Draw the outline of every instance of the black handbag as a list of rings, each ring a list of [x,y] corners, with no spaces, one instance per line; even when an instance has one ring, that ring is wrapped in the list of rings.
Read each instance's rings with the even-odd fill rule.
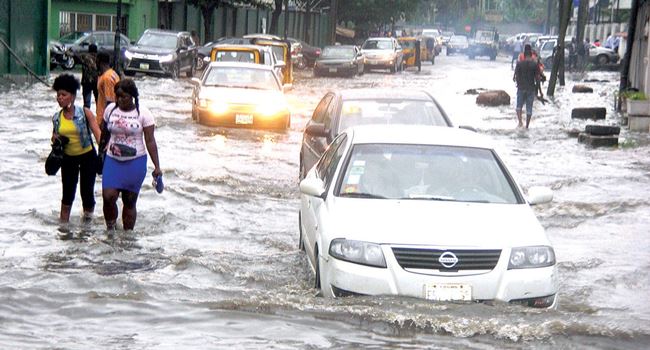
[[[46,160],[45,165],[45,170],[46,174],[51,176],[55,175],[61,167],[62,162],[64,154],[64,147],[70,140],[66,137],[58,134],[51,145],[52,149]]]

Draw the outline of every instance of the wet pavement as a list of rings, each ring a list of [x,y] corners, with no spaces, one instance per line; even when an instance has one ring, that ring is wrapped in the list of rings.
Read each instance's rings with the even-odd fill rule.
[[[579,143],[573,133],[594,121],[571,121],[572,107],[607,107],[607,124],[618,125],[622,117],[613,110],[619,76],[614,71],[567,75],[567,85],[559,88],[549,104],[536,103],[530,131],[515,128],[514,100],[515,90],[508,58],[503,56],[494,61],[440,55],[435,65],[425,64],[421,73],[411,70],[394,75],[379,70],[357,78],[312,78],[310,70],[297,72],[294,88],[288,95],[293,112],[291,129],[284,132],[203,127],[191,122],[190,81],[136,76],[142,104],[151,108],[157,122],[156,132],[166,189],[157,195],[148,176],[141,191],[135,232],[107,237],[103,229],[99,179],[95,190],[98,203],[94,221],[87,225],[80,224],[80,197],[74,202],[70,237],[62,234],[57,223],[60,198],[60,176],[46,177],[42,166],[48,153],[52,114],[57,110],[54,93],[42,84],[4,89],[0,104],[3,117],[0,121],[0,257],[0,347],[18,349],[153,349],[203,348],[272,349],[420,349],[522,349],[645,349],[650,341],[650,304],[646,286],[650,285],[650,186],[650,138],[647,133],[631,133],[623,128],[617,148],[591,148]],[[376,297],[329,300],[316,296],[311,271],[298,247],[298,156],[303,127],[326,90],[355,87],[420,88],[431,92],[457,125],[470,125],[494,138],[504,159],[523,188],[541,184],[555,189],[555,200],[549,204],[534,207],[555,248],[560,273],[559,309],[539,310],[510,305],[438,303],[400,297]],[[511,106],[479,107],[467,89],[503,89],[511,95]],[[571,88],[577,82],[594,87],[594,94],[571,94]],[[601,81],[584,83],[585,78]]]

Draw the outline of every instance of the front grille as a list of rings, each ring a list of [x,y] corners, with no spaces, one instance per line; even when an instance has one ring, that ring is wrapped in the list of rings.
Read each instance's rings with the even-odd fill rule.
[[[409,248],[393,247],[392,250],[400,266],[405,269],[426,269],[452,272],[462,270],[492,270],[498,262],[502,250],[490,250],[456,249],[445,250],[435,249]],[[439,261],[440,256],[446,252],[451,252],[458,258],[458,262],[452,267],[448,268],[442,265]]]

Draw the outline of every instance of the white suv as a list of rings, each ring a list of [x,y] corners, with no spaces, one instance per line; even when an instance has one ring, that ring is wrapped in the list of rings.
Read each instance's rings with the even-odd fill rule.
[[[385,37],[378,37],[376,38],[368,38],[361,47],[361,52],[365,55],[364,66],[364,72],[374,68],[377,69],[389,69],[392,74],[403,69],[403,55],[402,48],[399,43],[395,38]]]

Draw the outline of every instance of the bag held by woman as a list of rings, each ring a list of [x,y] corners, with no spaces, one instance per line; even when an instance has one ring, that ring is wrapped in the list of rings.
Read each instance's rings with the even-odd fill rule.
[[[51,176],[56,174],[61,167],[63,157],[64,153],[64,146],[70,141],[66,136],[58,135],[54,140],[51,146],[52,149],[46,160],[45,165],[45,170],[46,174]]]

